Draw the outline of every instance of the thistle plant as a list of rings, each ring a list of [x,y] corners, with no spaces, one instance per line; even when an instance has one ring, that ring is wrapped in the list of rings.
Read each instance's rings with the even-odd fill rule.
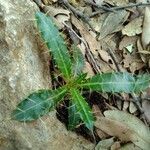
[[[135,93],[140,92],[144,90],[149,87],[150,79],[150,75],[146,74],[134,76],[132,74],[125,72],[108,73],[98,74],[90,78],[87,78],[87,74],[82,72],[84,65],[84,58],[80,50],[75,46],[72,47],[73,52],[72,57],[70,55],[64,40],[61,36],[58,29],[54,24],[52,18],[47,16],[41,12],[37,12],[35,15],[37,21],[37,25],[42,37],[48,48],[50,53],[52,56],[60,72],[61,76],[65,82],[65,85],[54,90],[50,89],[49,90],[45,89],[39,90],[32,93],[27,96],[23,101],[18,104],[17,108],[13,111],[12,116],[15,119],[19,121],[32,121],[46,114],[51,110],[56,107],[59,103],[63,101],[65,96],[67,95],[69,100],[69,104],[68,111],[69,115],[68,119],[69,119],[68,129],[74,129],[78,124],[82,122],[89,130],[93,131],[94,121],[94,117],[91,109],[85,99],[82,95],[82,90],[84,89],[92,91],[103,92],[108,92],[112,93],[116,92],[119,93],[123,92],[128,93]]]

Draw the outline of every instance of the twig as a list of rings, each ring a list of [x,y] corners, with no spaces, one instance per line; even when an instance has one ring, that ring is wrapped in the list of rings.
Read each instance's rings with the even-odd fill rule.
[[[62,1],[66,7],[70,9],[74,14],[80,17],[83,21],[87,23],[92,30],[93,31],[95,32],[95,30],[89,22],[90,18],[80,11],[75,8],[71,5],[70,4],[68,1],[69,0],[62,0]]]
[[[143,116],[144,111],[141,106],[140,102],[138,101],[140,101],[139,96],[138,98],[134,92],[132,95],[131,93],[132,99],[133,97],[133,102],[137,107],[140,111],[140,112]]]
[[[40,0],[32,0],[39,6],[37,7],[43,8],[44,6],[43,2]]]
[[[148,3],[137,3],[131,4],[124,6],[119,6],[108,8],[104,6],[101,6],[92,2],[86,2],[93,6],[98,7],[96,8],[102,9],[95,12],[94,12],[88,17],[92,17],[101,13],[108,12],[113,12],[124,9],[135,7],[143,7],[150,6],[150,2]]]
[[[97,10],[99,11],[93,12],[90,16],[89,14],[89,18],[91,18],[97,15],[103,13],[107,11],[103,11],[103,12],[101,10]]]
[[[103,6],[97,4],[91,1],[85,0],[84,1],[85,3],[96,7],[104,11],[105,13],[105,11],[109,12],[113,12],[115,11],[110,8]]]
[[[150,5],[150,1],[149,3],[142,3],[130,4],[126,6],[121,6],[113,7],[112,10],[116,10],[114,11],[118,10],[130,8],[135,7],[142,7],[149,6]]]
[[[121,69],[118,64],[118,61],[114,53],[111,49],[112,48],[108,48],[108,51],[116,67],[117,71],[121,72]]]
[[[86,54],[85,54],[87,58],[88,61],[91,62],[92,65],[94,70],[95,70],[96,73],[101,73],[101,72],[96,62],[96,61],[93,56],[88,45],[86,41],[82,38],[69,26],[65,23],[63,23],[77,38],[81,41],[82,41],[86,48]]]

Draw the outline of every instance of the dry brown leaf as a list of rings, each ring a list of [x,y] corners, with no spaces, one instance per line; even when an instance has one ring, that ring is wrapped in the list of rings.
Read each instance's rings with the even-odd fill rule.
[[[102,39],[108,35],[120,30],[121,30],[123,22],[125,22],[127,20],[129,13],[127,11],[123,10],[119,11],[116,11],[118,12],[108,14],[108,15],[103,22],[102,26],[101,26],[99,39]]]
[[[124,55],[123,53],[124,59],[123,58],[124,66],[125,68],[129,68],[131,63],[133,62],[133,58],[132,55],[128,54],[129,53],[125,53]],[[135,59],[135,58],[134,57],[134,59]]]
[[[124,64],[122,65],[126,68],[129,68],[132,73],[133,73],[137,70],[139,70],[145,66],[145,65],[139,58],[137,54],[133,54],[125,53],[123,55],[124,57],[123,62]]]
[[[69,11],[62,8],[58,8],[51,6],[46,6],[43,8],[46,13],[50,16],[52,16],[56,24],[59,28],[60,29],[62,29],[64,26],[63,22],[64,24],[64,22],[69,20],[70,18],[70,12]]]
[[[106,13],[102,14],[100,16],[91,18],[90,21],[91,24],[95,30],[95,31],[100,32],[101,27],[107,15]]]
[[[100,67],[100,68],[102,72],[108,72],[112,71],[112,68],[108,65],[110,64],[106,64],[109,63],[104,61],[100,58],[98,57],[101,56],[104,58],[106,56],[109,56],[104,59],[111,60],[112,60],[109,55],[108,52],[101,50],[101,46],[99,41],[97,41],[95,37],[90,33],[84,24],[77,19],[73,16],[71,16],[71,19],[73,24],[79,31],[84,40],[86,41],[89,47],[91,52],[93,55],[95,59],[97,59],[98,62],[97,62]],[[103,56],[104,54],[105,56]]]
[[[45,5],[47,5],[57,2],[59,0],[42,0]]]
[[[145,9],[145,13],[143,25],[142,40],[141,39],[143,47],[145,50],[148,50],[148,44],[149,46],[150,47],[149,43],[150,45],[150,7],[146,7]],[[150,52],[150,48],[149,49]]]
[[[127,47],[131,45],[132,45],[133,51],[136,49],[136,44],[138,37],[137,36],[133,36],[129,37],[130,36],[124,36],[119,44],[119,49],[122,50]]]
[[[83,55],[84,56],[85,56],[86,50],[86,49],[85,45],[82,41],[80,45],[78,45],[78,47],[81,51]]]
[[[9,140],[4,137],[0,137],[0,147],[2,147],[2,145],[7,144],[7,140]]]
[[[96,130],[95,128],[96,132],[100,139],[105,139],[109,137],[110,137],[110,136],[100,129],[96,128]]]
[[[122,141],[126,142],[131,141],[136,145],[145,150],[149,150],[150,144],[150,130],[145,126],[143,122],[134,116],[122,111],[115,110],[111,110],[109,111],[105,111],[104,113],[105,117],[102,117],[98,118],[94,125],[98,128],[99,128],[108,134],[112,136],[116,136],[117,137]]]
[[[133,102],[130,102],[129,108],[129,112],[132,114],[136,112],[137,110],[137,108]]]
[[[143,51],[138,52],[141,54],[150,54],[150,51],[143,50]]]
[[[79,0],[68,0],[70,4],[74,6],[78,6],[78,3],[81,1]]]
[[[120,111],[122,108],[122,101],[119,99],[116,100],[117,107]]]
[[[118,137],[121,141],[126,142],[130,141],[130,137],[132,133],[133,135],[132,131],[123,124],[117,121],[103,117],[102,119],[102,117],[96,120],[98,121],[95,122],[95,126],[98,128],[99,128],[103,131],[112,136]]]
[[[106,62],[109,62],[109,60],[113,60],[112,59],[108,53],[109,52],[107,52],[103,50],[99,50],[98,53],[99,51],[100,56],[102,59],[103,60]]]
[[[140,14],[144,15],[145,9],[145,7],[138,7],[137,9],[140,13]],[[147,0],[136,0],[136,3],[147,3],[149,1]]]
[[[98,106],[99,105],[95,105],[95,103],[92,108],[93,113],[94,111],[94,115],[97,119],[97,117],[103,117],[104,116]],[[110,136],[101,130],[97,128],[95,129],[97,134],[100,138],[101,139],[105,139]]]
[[[108,139],[102,140],[96,145],[95,150],[106,150],[111,149],[109,148],[113,145],[114,141],[114,138],[112,138]]]
[[[89,78],[95,75],[94,74],[94,73],[92,68],[90,64],[86,61],[85,64],[85,66],[83,70],[83,73],[87,73],[87,77]]]
[[[100,109],[99,109],[98,105],[93,104],[95,105],[92,106],[92,110],[93,112],[95,117],[102,117],[103,115]]]
[[[80,7],[80,10],[85,14],[88,16],[90,16],[91,15],[93,11],[91,6],[83,6],[85,7]]]
[[[126,111],[129,106],[129,102],[128,101],[124,101],[123,105],[123,109],[122,110]]]
[[[103,0],[106,2],[112,5],[120,6],[124,5],[123,6],[129,3],[129,1],[127,0]]]
[[[109,64],[105,62],[100,59],[99,62],[99,64],[101,72],[105,73],[108,72],[112,72],[113,70],[109,65]]]
[[[121,71],[124,71],[124,67],[123,69],[122,66],[120,63],[122,60],[122,58],[121,58],[119,53],[115,50],[117,50],[117,44],[118,40],[115,35],[110,35],[106,37],[105,38],[100,40],[101,45],[101,49],[104,51],[99,50],[99,52],[98,50],[100,58],[106,62],[112,69],[112,71],[114,70],[116,71],[117,69],[113,59],[112,60],[112,55],[116,58],[115,60],[117,63]],[[109,51],[109,55],[108,53]]]
[[[142,101],[142,107],[145,115],[148,122],[150,123],[150,101],[146,100]]]
[[[137,40],[137,45],[138,51],[140,54],[140,56],[143,62],[147,62],[145,55],[142,54],[142,53],[144,50],[141,43],[140,39]]]
[[[111,146],[111,150],[117,150],[121,147],[120,142],[116,141],[117,142],[113,142],[115,143]]]
[[[95,2],[96,4],[101,6],[102,5],[104,0],[95,0]]]
[[[132,143],[127,143],[129,144],[126,144],[117,150],[143,150]]]
[[[81,7],[79,6],[84,6],[85,4],[83,0],[68,0],[70,4],[77,8]]]
[[[85,40],[88,44],[92,53],[93,53],[96,58],[98,55],[96,51],[99,49],[100,49],[100,43],[96,41],[96,40],[88,30],[85,26],[85,25],[72,15],[71,18],[71,20],[74,26],[78,29],[80,33],[83,38],[84,40],[85,38]]]
[[[137,18],[136,18],[128,23],[122,30],[122,34],[124,35],[131,36],[136,36],[134,35],[142,33],[142,27],[143,17],[139,17]]]
[[[134,73],[134,72],[139,70],[143,68],[145,65],[144,63],[140,61],[139,63],[139,60],[135,60],[135,61],[131,63],[129,68],[132,73]]]

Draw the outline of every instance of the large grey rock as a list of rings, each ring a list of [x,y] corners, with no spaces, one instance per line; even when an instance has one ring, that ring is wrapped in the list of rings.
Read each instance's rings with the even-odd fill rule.
[[[43,88],[49,88],[51,85],[49,74],[48,55],[37,32],[38,32],[34,26],[34,14],[38,9],[34,2],[27,0],[0,0],[0,150],[55,150],[59,149],[64,150],[75,150],[92,149],[94,145],[89,142],[73,133],[66,130],[63,124],[58,121],[55,116],[55,112],[52,112],[38,120],[34,122],[30,123],[21,123],[10,119],[10,115],[12,111],[21,100],[21,99],[27,95],[32,91]]]

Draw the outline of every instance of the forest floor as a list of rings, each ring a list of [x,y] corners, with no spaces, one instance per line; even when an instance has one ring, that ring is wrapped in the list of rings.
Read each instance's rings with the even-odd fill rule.
[[[98,73],[115,72],[128,72],[134,75],[149,73],[150,69],[150,2],[143,0],[68,0],[35,0],[41,11],[53,17],[69,48],[72,43],[76,44],[84,56],[86,61],[83,72],[88,72],[88,78]],[[107,94],[85,92],[84,95],[88,100],[96,117],[95,128],[94,132],[95,140],[87,131],[84,126],[78,126],[76,130],[77,133],[92,141],[96,140],[97,145],[95,149],[99,150],[108,149],[114,150],[118,149],[122,150],[127,149],[135,150],[146,149],[148,144],[150,147],[150,136],[149,132],[150,116],[150,88],[138,94],[128,94],[124,93],[118,94]],[[58,118],[67,125],[67,102],[58,107]],[[57,78],[57,80],[53,81],[53,85],[58,86],[62,81]],[[59,76],[57,69],[50,67],[56,77]],[[112,110],[116,110],[119,112],[115,114]]]

